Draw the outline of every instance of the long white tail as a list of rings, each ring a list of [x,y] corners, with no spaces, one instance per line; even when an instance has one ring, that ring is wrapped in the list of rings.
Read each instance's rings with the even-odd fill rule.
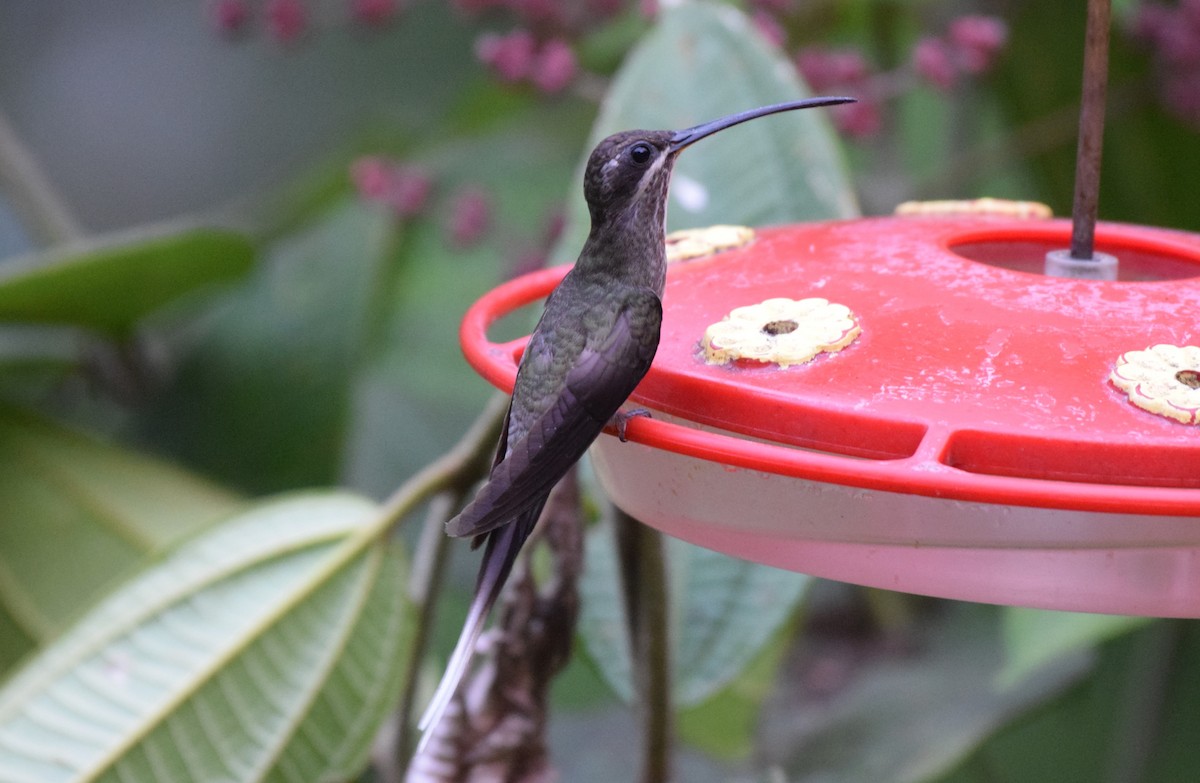
[[[541,500],[511,523],[488,533],[474,596],[464,623],[463,629],[440,682],[430,703],[417,726],[423,733],[417,749],[419,755],[424,748],[467,672],[488,615],[500,594],[523,544],[531,532],[541,512],[545,499]]]
[[[418,755],[423,751],[428,741],[434,735],[432,730],[439,722],[464,677],[473,657],[476,645],[485,625],[491,602],[487,594],[480,592],[475,595],[467,615],[462,632],[447,663],[446,669],[430,702],[418,723],[418,727],[423,733],[417,749]]]

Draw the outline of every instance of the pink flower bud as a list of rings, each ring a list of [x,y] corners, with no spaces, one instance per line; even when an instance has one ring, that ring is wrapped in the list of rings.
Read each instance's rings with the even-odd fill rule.
[[[505,274],[505,279],[511,279],[540,270],[545,267],[548,260],[547,254],[543,251],[537,250],[523,250],[510,259]]]
[[[950,50],[946,43],[939,38],[927,37],[920,40],[913,50],[913,68],[918,75],[939,90],[949,90],[956,80],[958,74],[953,62]]]
[[[588,12],[593,18],[602,20],[610,18],[620,13],[624,6],[624,0],[587,0],[586,5]]]
[[[264,8],[268,32],[275,41],[285,45],[294,43],[300,39],[307,30],[308,22],[308,12],[300,0],[268,0]]]
[[[433,178],[422,169],[410,165],[394,169],[391,183],[384,200],[398,218],[414,217],[424,212],[433,188]]]
[[[1181,15],[1192,28],[1194,33],[1200,34],[1200,0],[1181,0],[1179,7]]]
[[[524,80],[530,76],[535,56],[535,42],[531,32],[518,29],[507,35],[483,34],[476,42],[475,51],[477,58],[504,82],[512,83]]]
[[[969,15],[960,17],[952,21],[948,29],[948,38],[955,50],[959,61],[965,71],[975,74],[982,73],[992,66],[995,59],[1006,43],[1008,33],[1006,24],[997,17]]]
[[[449,240],[452,246],[458,249],[467,249],[478,244],[490,227],[492,207],[489,196],[480,186],[470,186],[460,191],[453,200],[448,228]]]
[[[1194,127],[1200,128],[1200,70],[1170,75],[1166,77],[1160,87],[1164,107],[1176,117]]]
[[[766,11],[756,9],[751,16],[751,22],[757,30],[768,42],[777,47],[781,46],[786,42],[787,34],[785,30],[774,15]]]
[[[369,156],[355,161],[350,168],[351,179],[360,197],[365,200],[386,205],[397,218],[411,218],[421,213],[426,209],[433,186],[432,177],[424,170],[416,166],[400,165],[379,157]]]
[[[542,246],[548,249],[552,248],[560,239],[565,229],[566,223],[566,213],[561,209],[553,209],[545,220],[542,238]]]
[[[211,9],[213,22],[218,32],[231,37],[245,31],[250,19],[250,10],[245,0],[216,0]]]
[[[461,13],[468,16],[475,16],[491,8],[501,5],[501,0],[452,0],[452,4],[455,9]]]
[[[1175,70],[1182,68],[1187,69],[1200,65],[1200,26],[1194,27],[1179,13],[1172,19],[1172,23],[1164,25],[1159,31],[1154,42],[1158,49],[1157,55],[1168,68]]]
[[[877,135],[882,127],[882,118],[880,106],[874,99],[860,99],[857,103],[836,106],[832,111],[832,118],[837,128],[848,137],[856,139],[864,139]]]
[[[551,39],[544,44],[535,61],[532,74],[533,83],[543,93],[551,94],[560,92],[575,79],[578,71],[576,59],[573,51],[567,42],[561,39]]]
[[[370,27],[384,27],[393,21],[400,11],[400,0],[350,0],[350,12],[353,19],[360,24]]]
[[[376,201],[382,200],[390,187],[391,177],[391,165],[382,158],[371,156],[360,158],[352,163],[350,169],[350,178],[361,198]]]
[[[528,25],[541,28],[561,26],[565,22],[564,5],[560,0],[509,0],[508,5]]]
[[[825,91],[835,87],[848,87],[860,84],[869,76],[870,69],[865,59],[860,52],[853,48],[835,49],[828,49],[821,47],[808,47],[800,51],[796,58],[796,66],[810,87],[817,91]]]

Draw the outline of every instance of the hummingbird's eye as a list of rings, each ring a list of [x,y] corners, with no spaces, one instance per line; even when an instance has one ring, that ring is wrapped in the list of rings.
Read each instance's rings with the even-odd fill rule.
[[[631,160],[638,165],[644,165],[649,162],[653,155],[653,151],[650,145],[644,142],[640,142],[629,148],[629,155]]]

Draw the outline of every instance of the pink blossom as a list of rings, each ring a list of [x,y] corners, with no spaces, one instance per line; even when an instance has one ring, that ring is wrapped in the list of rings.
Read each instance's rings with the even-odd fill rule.
[[[531,76],[535,54],[535,41],[530,31],[519,29],[505,35],[490,33],[483,34],[476,42],[475,51],[477,58],[491,69],[502,81],[510,83],[521,81]]]
[[[1004,21],[996,17],[977,15],[969,15],[960,17],[952,21],[948,29],[948,38],[951,45],[955,49],[960,66],[969,73],[978,74],[989,69],[1007,42],[1008,30]]]
[[[1160,86],[1160,91],[1164,107],[1175,116],[1193,126],[1200,127],[1200,70],[1185,74],[1174,74],[1165,78]]]
[[[494,7],[498,7],[502,4],[502,0],[451,0],[453,7],[458,11],[468,16],[474,16],[479,14]]]
[[[400,11],[400,0],[350,0],[350,14],[358,23],[372,27],[382,27],[393,21]]]
[[[569,44],[564,39],[551,39],[545,43],[538,54],[533,67],[532,80],[535,86],[543,93],[551,94],[560,92],[574,80],[578,71],[575,55]]]
[[[587,0],[586,4],[588,11],[592,17],[599,19],[608,19],[620,13],[624,6],[624,0]]]
[[[217,0],[212,6],[212,16],[213,22],[218,32],[231,36],[238,34],[244,31],[250,19],[250,10],[245,0]]]
[[[544,28],[562,25],[565,21],[564,10],[564,4],[559,0],[509,0],[508,4],[511,9],[522,18],[525,23],[531,26]]]
[[[267,0],[264,10],[267,23],[267,29],[272,38],[282,44],[290,44],[296,42],[306,32],[308,24],[308,13],[304,5],[298,0]]]
[[[920,40],[913,50],[913,67],[917,74],[939,90],[947,90],[952,87],[958,76],[949,48],[945,42],[935,37],[927,37]]]
[[[380,157],[371,156],[360,158],[352,163],[350,169],[350,177],[361,198],[369,200],[382,200],[389,188],[391,179],[391,167],[389,163]]]
[[[412,166],[408,167],[398,167],[393,173],[393,178],[384,200],[396,216],[402,218],[412,217],[422,213],[427,206],[433,187],[433,178],[423,170]]]
[[[755,10],[751,17],[751,22],[761,35],[774,46],[780,47],[786,42],[787,34],[785,30],[773,14],[761,10]]]
[[[857,103],[836,106],[832,111],[832,118],[837,128],[843,133],[851,138],[862,139],[877,135],[882,128],[882,115],[881,108],[878,102],[872,99],[860,99]]]
[[[395,216],[402,219],[416,216],[426,209],[433,186],[433,178],[423,169],[414,165],[398,164],[379,157],[372,156],[361,158],[353,163],[350,170],[351,179],[362,199],[387,206]]]
[[[814,90],[825,91],[835,87],[846,87],[861,84],[868,77],[870,70],[866,60],[858,50],[853,48],[829,49],[820,46],[803,48],[796,57],[796,66],[806,81]]]
[[[480,186],[468,186],[459,192],[453,199],[448,229],[449,239],[452,246],[459,249],[467,249],[478,244],[490,227],[492,211],[491,200],[486,191]]]

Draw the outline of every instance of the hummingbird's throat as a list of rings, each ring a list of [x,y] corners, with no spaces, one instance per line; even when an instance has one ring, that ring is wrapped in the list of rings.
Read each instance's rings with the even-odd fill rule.
[[[665,154],[657,156],[650,166],[641,177],[633,198],[635,202],[640,201],[651,184],[657,182],[660,177],[660,173],[670,156]]]

